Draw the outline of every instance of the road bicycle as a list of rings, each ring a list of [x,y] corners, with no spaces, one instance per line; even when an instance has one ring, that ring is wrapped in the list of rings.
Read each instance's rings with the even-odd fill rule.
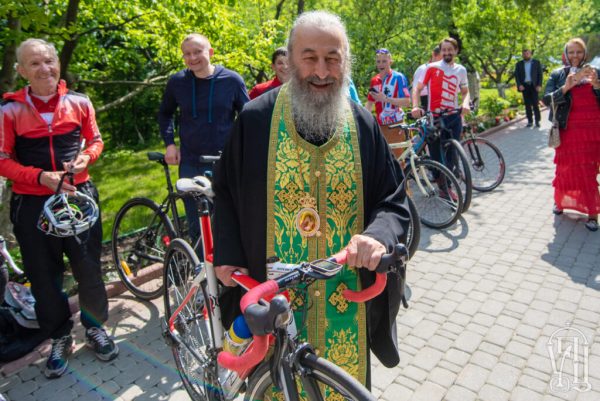
[[[191,246],[181,238],[173,240],[167,250],[164,266],[164,293],[165,327],[163,334],[173,353],[178,372],[188,393],[193,400],[228,401],[234,399],[242,391],[246,401],[263,399],[264,393],[275,384],[281,390],[286,401],[299,401],[299,391],[304,391],[309,400],[323,400],[325,392],[334,393],[339,399],[361,401],[375,400],[374,396],[352,376],[334,364],[317,356],[310,344],[300,343],[291,328],[294,324],[289,303],[284,295],[274,295],[281,290],[303,283],[310,285],[313,281],[331,278],[341,270],[346,259],[345,250],[327,259],[295,264],[284,264],[275,260],[272,267],[285,273],[277,278],[260,284],[247,276],[235,273],[231,277],[244,288],[249,290],[240,303],[245,318],[254,336],[251,344],[243,354],[236,356],[222,352],[224,333],[218,300],[219,288],[212,262],[213,249],[209,211],[207,209],[209,195],[201,188],[194,191],[199,204],[203,250],[206,256],[204,263],[200,262]],[[404,285],[408,252],[404,246],[397,244],[392,253],[383,257],[378,268],[374,285],[358,292],[347,290],[343,295],[353,302],[363,302],[376,296],[386,287],[387,271],[394,271]],[[264,361],[270,342],[274,344],[272,356]],[[403,296],[404,307],[407,301]]]
[[[148,152],[147,159],[163,166],[166,180],[167,195],[160,205],[151,199],[143,197],[136,197],[129,200],[122,206],[116,215],[111,237],[113,259],[120,278],[127,289],[138,298],[145,300],[150,300],[161,296],[163,292],[162,264],[167,247],[174,238],[188,238],[188,232],[183,213],[183,199],[187,196],[173,187],[170,175],[169,167],[164,158],[164,154],[157,152]],[[207,163],[215,162],[220,156],[201,156],[199,161]],[[198,249],[199,239],[195,243],[194,249]]]
[[[459,108],[433,112],[427,111],[425,115],[427,119],[430,130],[433,130],[432,134],[432,138],[440,140],[439,145],[436,144],[437,141],[430,141],[429,146],[441,146],[441,163],[449,169],[455,176],[463,194],[463,205],[462,212],[466,212],[469,208],[471,203],[473,183],[469,160],[460,142],[452,137],[452,132],[446,126],[444,117],[458,114],[463,110]]]
[[[482,192],[488,192],[498,187],[502,182],[505,176],[506,168],[504,157],[498,147],[485,138],[477,136],[478,127],[476,121],[463,125],[463,136],[461,142],[463,148],[468,159],[471,171],[473,189]]]
[[[393,149],[398,148],[405,149],[398,159],[404,169],[406,192],[416,209],[421,223],[429,227],[441,229],[451,226],[456,222],[463,210],[463,193],[456,178],[449,169],[439,162],[429,159],[423,155],[423,149],[426,145],[427,138],[434,133],[425,116],[410,124],[399,123],[388,126],[398,129],[398,133],[404,141],[388,145]]]

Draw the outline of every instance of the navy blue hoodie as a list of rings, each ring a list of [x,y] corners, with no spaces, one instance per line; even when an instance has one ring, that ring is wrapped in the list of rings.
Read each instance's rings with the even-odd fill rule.
[[[230,131],[237,113],[241,111],[244,105],[249,99],[244,82],[240,75],[221,66],[215,66],[214,74],[206,78],[198,78],[188,69],[180,71],[169,78],[161,104],[158,116],[160,132],[166,146],[174,144],[174,118],[175,112],[179,107],[179,126],[181,161],[188,164],[196,164],[199,155],[215,155],[222,150]]]

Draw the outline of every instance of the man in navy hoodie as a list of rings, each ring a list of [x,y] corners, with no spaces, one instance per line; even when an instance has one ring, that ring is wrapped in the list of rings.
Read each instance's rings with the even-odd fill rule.
[[[213,165],[199,162],[199,156],[208,155],[217,155],[223,148],[236,116],[249,99],[244,81],[240,75],[219,65],[212,65],[211,61],[214,51],[206,37],[196,33],[186,36],[181,45],[184,62],[187,68],[171,76],[168,81],[158,115],[160,133],[166,146],[165,160],[168,164],[179,165],[179,177],[190,177],[201,175],[212,169]],[[199,235],[198,212],[192,200],[185,204],[186,214],[190,228],[190,234],[195,241]],[[175,144],[174,131],[174,119],[177,108],[179,109],[178,118],[180,145],[179,150]]]

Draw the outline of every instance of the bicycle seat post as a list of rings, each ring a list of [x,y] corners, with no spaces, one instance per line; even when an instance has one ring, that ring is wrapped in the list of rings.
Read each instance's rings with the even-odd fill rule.
[[[170,170],[168,165],[165,160],[165,162],[161,164],[163,164],[163,168],[165,173],[167,185],[167,189],[169,193],[173,193],[173,187],[170,175]]]

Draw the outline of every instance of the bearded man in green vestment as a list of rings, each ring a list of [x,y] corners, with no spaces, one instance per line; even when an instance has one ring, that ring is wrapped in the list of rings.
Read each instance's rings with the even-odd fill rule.
[[[288,48],[291,78],[288,83],[248,103],[238,117],[215,173],[214,260],[218,277],[225,286],[234,287],[230,274],[237,269],[262,282],[273,275],[266,267],[266,258],[276,255],[284,262],[294,263],[326,257],[345,248],[348,252],[348,265],[335,278],[314,283],[305,291],[291,293],[295,312],[304,312],[305,319],[296,319],[301,338],[314,346],[319,355],[339,365],[368,386],[371,350],[388,368],[399,363],[395,320],[400,304],[400,279],[394,274],[389,274],[387,288],[381,295],[365,304],[352,304],[341,297],[342,290],[366,288],[373,283],[375,269],[382,255],[390,251],[395,243],[404,242],[409,213],[402,184],[403,172],[390,151],[375,119],[366,109],[348,100],[347,93],[351,67],[351,55],[345,28],[338,16],[324,12],[308,12],[298,17],[290,33]],[[220,300],[225,326],[238,315],[240,290],[236,287],[226,292]]]

